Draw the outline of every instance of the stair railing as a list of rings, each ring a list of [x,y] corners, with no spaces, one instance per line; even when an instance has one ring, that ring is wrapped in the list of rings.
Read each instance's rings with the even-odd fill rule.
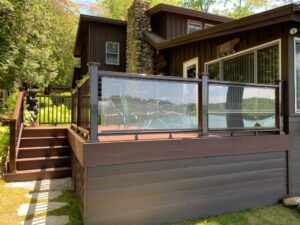
[[[9,120],[10,134],[10,142],[9,157],[8,172],[15,172],[16,170],[16,159],[19,147],[22,132],[23,128],[23,119],[24,99],[25,93],[23,92],[19,92],[16,103],[16,106],[13,115],[12,119]]]

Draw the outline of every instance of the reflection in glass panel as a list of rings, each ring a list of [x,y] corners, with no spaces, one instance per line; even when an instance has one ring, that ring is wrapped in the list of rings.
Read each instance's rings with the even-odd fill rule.
[[[209,75],[209,79],[218,80],[220,80],[220,66],[218,61],[217,63],[209,64],[207,67],[207,71]]]
[[[209,85],[209,104],[208,108],[209,116],[209,129],[232,128],[275,128],[276,105],[275,100],[275,88],[244,87],[219,85]]]
[[[224,80],[228,81],[241,82],[254,83],[254,53],[239,56],[231,59],[225,60],[223,64],[224,68]]]
[[[105,76],[102,80],[102,99],[98,101],[101,127],[102,130],[134,130],[141,129],[145,130],[150,129],[194,129],[198,128],[198,87],[197,83],[181,82],[139,79],[111,78]]]
[[[279,46],[277,45],[273,45],[275,46],[268,47],[257,51],[257,68],[258,66],[257,77],[258,83],[272,84],[276,83],[274,82],[279,79]]]

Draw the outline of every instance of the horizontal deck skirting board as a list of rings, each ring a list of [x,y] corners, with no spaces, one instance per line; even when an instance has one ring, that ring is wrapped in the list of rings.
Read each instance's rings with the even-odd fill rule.
[[[86,174],[86,208],[85,223],[89,225],[99,224],[106,225],[110,224],[127,225],[137,224],[141,225],[152,224],[159,224],[163,221],[175,221],[216,215],[216,214],[276,203],[287,194],[287,151],[229,156],[223,156],[175,160],[106,166],[88,167]]]
[[[83,155],[82,162],[84,167],[89,167],[107,165],[111,165],[143,162],[167,160],[182,159],[202,157],[217,156],[236,155],[280,151],[290,150],[292,142],[290,135],[265,135],[263,136],[228,137],[210,137],[206,138],[184,139],[154,140],[149,141],[111,142],[87,143],[83,145],[84,157]]]

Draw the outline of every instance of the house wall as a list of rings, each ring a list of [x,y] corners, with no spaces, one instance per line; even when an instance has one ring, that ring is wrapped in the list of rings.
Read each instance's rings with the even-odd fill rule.
[[[89,26],[89,31],[88,46],[85,47],[89,49],[88,58],[89,62],[97,62],[101,63],[101,70],[125,72],[126,68],[126,54],[125,56],[126,48],[126,26],[120,25],[116,25],[101,23],[91,23]],[[105,42],[107,41],[120,42],[120,65],[110,65],[106,64],[106,47]]]
[[[174,38],[187,34],[187,26],[188,20],[198,21],[202,22],[202,26],[204,29],[204,24],[207,23],[214,25],[219,24],[220,22],[194,17],[168,12],[160,12],[162,13],[155,14],[151,16],[151,23],[153,32],[157,33],[157,34],[166,39],[170,39]]]
[[[240,51],[275,40],[280,38],[282,42],[286,42],[287,36],[283,34],[288,34],[289,30],[289,24],[285,23],[265,27],[246,31],[218,37],[200,41],[171,48],[160,53],[168,56],[168,69],[167,74],[175,76],[182,76],[183,70],[183,62],[187,61],[190,59],[197,57],[199,58],[199,71],[204,73],[204,63],[211,61],[217,58],[217,46],[235,38],[240,38],[240,41],[238,45],[238,51]],[[282,75],[286,77],[285,70]],[[285,62],[283,60],[282,64],[283,66]]]

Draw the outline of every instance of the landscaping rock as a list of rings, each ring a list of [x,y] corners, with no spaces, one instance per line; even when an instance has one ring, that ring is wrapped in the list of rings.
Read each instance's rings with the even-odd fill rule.
[[[300,197],[289,197],[284,199],[283,200],[283,204],[286,206],[296,206],[300,205]]]

